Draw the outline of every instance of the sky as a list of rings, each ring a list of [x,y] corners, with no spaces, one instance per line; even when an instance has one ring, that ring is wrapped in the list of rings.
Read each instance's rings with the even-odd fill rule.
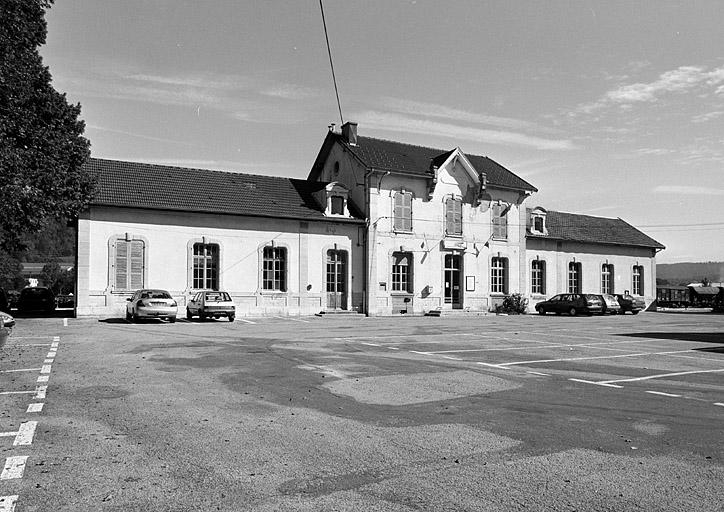
[[[567,212],[622,218],[668,247],[657,256],[657,262],[724,261],[724,29],[724,3],[719,0],[635,2],[627,1],[549,1],[324,0],[324,9],[344,121],[357,121],[359,134],[448,150],[459,146],[465,153],[489,156],[539,189],[525,204]],[[302,178],[306,177],[331,123],[340,123],[318,0],[123,0],[58,0],[47,13],[48,39],[41,53],[53,76],[53,85],[74,103],[80,103],[94,157]]]

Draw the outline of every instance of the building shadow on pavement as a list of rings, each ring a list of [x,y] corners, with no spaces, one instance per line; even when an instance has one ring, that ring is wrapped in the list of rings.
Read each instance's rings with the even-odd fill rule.
[[[644,332],[640,333],[631,333],[619,334],[618,336],[637,338],[647,338],[667,340],[690,341],[708,343],[718,343],[724,345],[724,332]]]

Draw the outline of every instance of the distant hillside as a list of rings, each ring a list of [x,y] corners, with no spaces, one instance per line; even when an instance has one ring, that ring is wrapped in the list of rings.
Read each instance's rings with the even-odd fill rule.
[[[657,264],[656,269],[657,279],[662,279],[673,285],[686,284],[694,282],[698,282],[705,278],[712,282],[724,282],[724,262],[708,262],[696,263],[682,262],[684,263],[666,264]]]

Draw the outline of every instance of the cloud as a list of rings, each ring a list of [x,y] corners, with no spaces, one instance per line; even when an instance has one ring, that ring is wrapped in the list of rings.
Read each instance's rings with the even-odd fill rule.
[[[531,122],[518,119],[480,114],[433,103],[420,102],[390,97],[383,97],[380,104],[384,109],[410,115],[447,119],[451,119],[460,122],[466,122],[503,128],[534,131],[544,133],[559,134],[560,130],[544,126]]]
[[[714,111],[692,117],[691,121],[695,123],[701,123],[709,121],[715,119],[719,117],[724,116],[724,111]]]
[[[107,128],[92,124],[87,124],[86,127],[89,130],[93,130],[122,135],[145,140],[183,145],[185,146],[194,145],[196,144],[191,144],[187,141],[183,141],[165,138],[144,135],[137,133],[121,130]]]
[[[704,93],[706,88],[716,87],[715,93],[720,94],[724,89],[724,67],[709,69],[699,66],[682,66],[676,69],[664,72],[655,80],[651,82],[639,82],[620,86],[607,92],[596,102],[580,105],[576,110],[580,113],[590,113],[607,106],[615,105],[625,108],[630,108],[633,104],[657,102],[663,96],[668,94],[689,92],[695,90]]]
[[[672,149],[656,148],[642,148],[635,151],[635,153],[642,155],[655,155],[657,156],[670,154],[676,152]]]
[[[456,124],[438,122],[401,115],[372,111],[365,111],[356,116],[360,125],[381,130],[428,135],[493,144],[520,146],[544,150],[566,150],[575,149],[574,144],[568,139],[548,139],[507,131],[473,128]]]
[[[724,189],[719,189],[707,187],[699,186],[673,185],[658,185],[651,192],[658,194],[672,194],[695,195],[718,196],[724,196]]]
[[[314,88],[304,87],[292,84],[282,84],[271,87],[268,89],[261,91],[261,94],[268,96],[280,98],[288,100],[301,100],[308,99],[320,96],[320,91]]]

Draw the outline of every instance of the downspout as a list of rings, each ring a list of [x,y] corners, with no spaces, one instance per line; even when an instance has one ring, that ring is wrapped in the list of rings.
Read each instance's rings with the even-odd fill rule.
[[[364,309],[365,316],[369,316],[369,311],[370,307],[369,303],[370,293],[370,274],[371,274],[369,253],[370,247],[370,179],[374,171],[371,167],[365,174],[364,179],[365,211],[364,213],[365,217],[364,255]]]

